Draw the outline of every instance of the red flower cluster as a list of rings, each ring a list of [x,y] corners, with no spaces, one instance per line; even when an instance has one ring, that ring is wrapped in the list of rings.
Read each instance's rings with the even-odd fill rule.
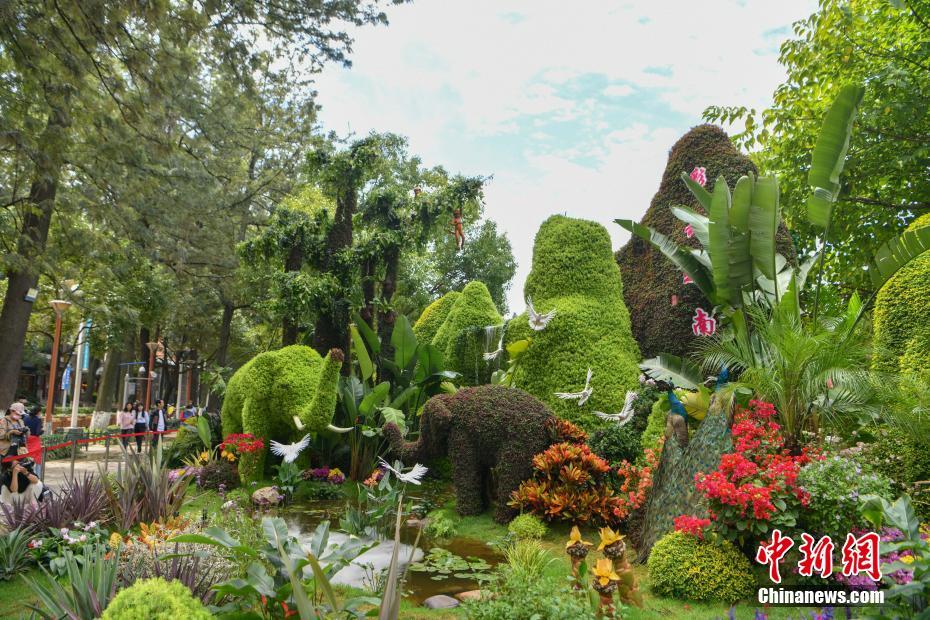
[[[779,425],[773,421],[775,410],[773,404],[752,400],[747,409],[741,409],[736,413],[731,430],[735,452],[723,455],[717,471],[695,475],[696,489],[703,493],[709,504],[711,517],[719,531],[730,539],[742,539],[746,534],[761,535],[774,526],[793,527],[799,507],[806,506],[809,500],[808,494],[795,483],[801,467],[810,461],[808,455],[792,456],[786,452]]]
[[[244,454],[260,452],[265,446],[264,441],[260,438],[256,438],[254,435],[247,433],[241,434],[231,434],[226,436],[223,442],[220,446],[220,450],[233,451],[239,454]]]
[[[662,445],[661,442],[657,450],[647,449],[643,452],[647,463],[642,466],[637,466],[626,461],[621,462],[616,472],[620,481],[618,501],[619,505],[614,510],[614,515],[620,520],[627,518],[630,513],[644,505],[652,485],[652,476],[659,459],[658,455],[661,451]]]
[[[615,524],[615,511],[622,505],[608,482],[609,464],[595,454],[585,444],[558,443],[533,457],[534,477],[524,481],[512,495],[509,505],[534,513],[547,520],[563,520],[575,523]]]
[[[681,515],[674,519],[674,526],[676,531],[697,537],[699,539],[703,539],[705,530],[710,526],[712,520],[705,518],[701,518],[690,515]]]

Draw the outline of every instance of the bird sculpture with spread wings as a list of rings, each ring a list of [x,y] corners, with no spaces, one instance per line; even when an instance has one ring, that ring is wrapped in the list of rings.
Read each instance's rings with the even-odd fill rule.
[[[601,419],[608,421],[615,422],[620,426],[624,425],[632,419],[634,414],[634,409],[633,405],[637,396],[637,391],[627,391],[625,401],[622,409],[619,413],[613,414],[608,414],[598,411],[594,411],[594,415]]]
[[[589,399],[593,392],[593,388],[591,385],[591,381],[593,373],[591,368],[588,368],[587,372],[585,388],[578,392],[556,392],[554,395],[560,399],[567,400],[576,400],[579,407],[583,406]]]
[[[283,444],[273,440],[270,441],[270,450],[274,455],[282,457],[285,463],[293,463],[299,455],[310,443],[311,435],[307,434],[301,439],[295,443],[287,444]]]
[[[548,324],[555,316],[557,311],[554,309],[546,313],[540,313],[535,310],[531,298],[527,298],[527,309],[529,326],[535,331],[540,331],[546,328]]]

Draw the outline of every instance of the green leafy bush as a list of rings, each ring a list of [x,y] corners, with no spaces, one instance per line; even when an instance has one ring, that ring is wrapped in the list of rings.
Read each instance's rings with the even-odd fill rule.
[[[548,530],[547,526],[537,517],[531,514],[522,514],[518,516],[509,524],[508,529],[518,540],[540,539],[545,536]]]
[[[648,562],[648,571],[652,590],[657,594],[685,600],[735,602],[753,595],[756,587],[756,581],[748,561],[735,546],[724,540],[712,542],[708,540],[703,541],[682,532],[672,532],[659,539],[653,547]]]
[[[419,318],[413,326],[414,333],[418,341],[422,343],[430,343],[448,316],[457,300],[461,297],[462,293],[458,291],[451,291],[433,302],[424,309]]]
[[[429,513],[427,519],[427,524],[424,530],[425,534],[433,539],[447,540],[453,538],[457,533],[455,522],[447,512],[443,510],[439,510]]]
[[[905,493],[910,494],[919,513],[922,518],[930,518],[930,496],[925,485],[914,484],[930,479],[930,444],[925,436],[918,433],[909,432],[900,427],[881,428],[876,434],[876,441],[869,445],[865,457],[876,471],[892,481],[893,495]]]
[[[474,281],[466,285],[461,294],[455,301],[447,317],[438,330],[432,342],[443,354],[449,369],[462,374],[462,382],[466,384],[477,384],[487,364],[483,361],[484,348],[482,339],[476,335],[475,330],[483,331],[484,327],[501,325],[503,321],[486,286],[482,282]]]
[[[873,369],[894,372],[899,371],[899,358],[906,353],[909,343],[913,338],[926,339],[930,333],[930,303],[927,298],[927,292],[930,288],[930,252],[925,252],[898,271],[879,291],[875,301],[874,318],[874,337],[875,353],[873,359]],[[907,230],[930,226],[930,214],[926,214],[913,221]],[[908,364],[923,369],[930,368],[930,358],[924,349],[921,363],[915,365],[912,359]]]
[[[340,499],[345,497],[345,490],[343,485],[335,485],[327,482],[311,481],[303,481],[297,485],[294,495],[294,501],[311,500],[321,500]]]
[[[634,235],[627,244],[615,254],[622,274],[625,304],[631,315],[632,331],[645,358],[663,353],[685,356],[696,339],[691,330],[691,323],[696,307],[710,308],[707,301],[694,284],[684,285],[681,271],[647,242]],[[741,176],[757,171],[750,159],[736,149],[725,132],[717,126],[706,124],[694,127],[672,146],[659,188],[640,222],[662,233],[680,245],[695,248],[699,247],[696,239],[688,239],[684,231],[684,226],[670,211],[669,206],[682,205],[704,215],[704,210],[680,178],[681,173],[689,173],[696,167],[706,167],[707,190],[712,191],[716,179],[722,175],[731,188]],[[777,250],[791,261],[796,255],[790,236],[782,224],[777,239]],[[678,295],[678,305],[671,305],[671,295]]]
[[[0,581],[5,581],[11,579],[28,568],[32,561],[32,556],[29,552],[29,543],[32,537],[28,532],[20,529],[14,529],[0,537]]]
[[[218,490],[222,484],[225,490],[231,490],[239,486],[240,481],[238,472],[235,464],[231,463],[224,459],[213,459],[201,467],[199,477],[199,486],[206,489]]]
[[[892,497],[890,481],[883,475],[875,473],[855,460],[839,456],[833,456],[823,460],[815,460],[803,467],[798,475],[797,484],[810,494],[808,507],[800,515],[805,530],[843,540],[848,532],[865,525],[858,514],[859,498],[866,495],[875,495],[888,499]]]
[[[589,447],[597,454],[612,464],[618,464],[625,460],[631,462],[639,460],[643,452],[641,441],[642,436],[648,424],[653,405],[661,396],[661,392],[650,386],[644,386],[639,391],[633,405],[634,411],[633,418],[623,426],[612,424],[605,428],[599,429],[593,433],[588,443]]]
[[[620,412],[627,391],[639,387],[639,349],[630,331],[630,316],[624,303],[618,267],[613,259],[610,236],[605,228],[595,222],[553,215],[542,224],[535,238],[532,268],[523,291],[538,312],[556,311],[556,315],[542,331],[530,331],[525,313],[508,323],[506,340],[511,343],[531,336],[532,344],[522,355],[514,377],[515,384],[541,399],[561,418],[571,421],[590,431],[609,425],[592,414],[596,410],[608,413]],[[588,368],[594,373],[591,382],[594,393],[582,408],[576,401],[559,399],[553,393],[579,391],[584,387]]]
[[[105,610],[101,620],[134,620],[140,618],[151,620],[176,620],[180,618],[191,620],[205,620],[213,617],[200,601],[196,600],[188,589],[177,581],[168,582],[160,578],[139,580],[131,586],[119,592]]]
[[[178,432],[175,438],[166,451],[165,458],[169,467],[180,467],[184,465],[185,459],[195,456],[204,450],[204,444],[196,433],[182,427]]]
[[[664,435],[666,424],[667,415],[669,411],[668,401],[664,398],[660,398],[653,403],[649,413],[646,427],[640,438],[640,445],[642,450],[651,449],[657,449]]]

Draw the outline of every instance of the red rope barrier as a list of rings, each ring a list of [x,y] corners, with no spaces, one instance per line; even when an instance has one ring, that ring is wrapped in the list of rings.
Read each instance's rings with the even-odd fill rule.
[[[75,443],[80,444],[86,444],[126,437],[132,437],[154,435],[163,435],[177,432],[181,429],[171,429],[163,431],[151,431],[113,435],[108,435],[101,437],[74,440],[49,446],[43,446],[38,450],[31,450],[27,453],[22,455],[3,457],[2,462],[9,462],[29,458],[37,459],[32,453],[37,453],[41,454],[42,449],[49,451],[71,446]]]

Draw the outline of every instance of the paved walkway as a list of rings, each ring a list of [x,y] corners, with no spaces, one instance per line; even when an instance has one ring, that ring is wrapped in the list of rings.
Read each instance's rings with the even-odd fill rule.
[[[90,444],[85,448],[81,448],[77,452],[74,464],[74,477],[79,479],[86,473],[98,474],[99,472],[116,473],[118,469],[124,466],[124,453],[114,439],[110,446],[108,458],[104,442]],[[45,463],[44,480],[47,486],[54,490],[58,488],[71,478],[71,461],[70,454],[66,457],[50,460]],[[170,439],[166,438],[166,445],[173,441],[173,435]],[[143,445],[147,449],[148,438]],[[134,441],[130,446],[135,449]]]

